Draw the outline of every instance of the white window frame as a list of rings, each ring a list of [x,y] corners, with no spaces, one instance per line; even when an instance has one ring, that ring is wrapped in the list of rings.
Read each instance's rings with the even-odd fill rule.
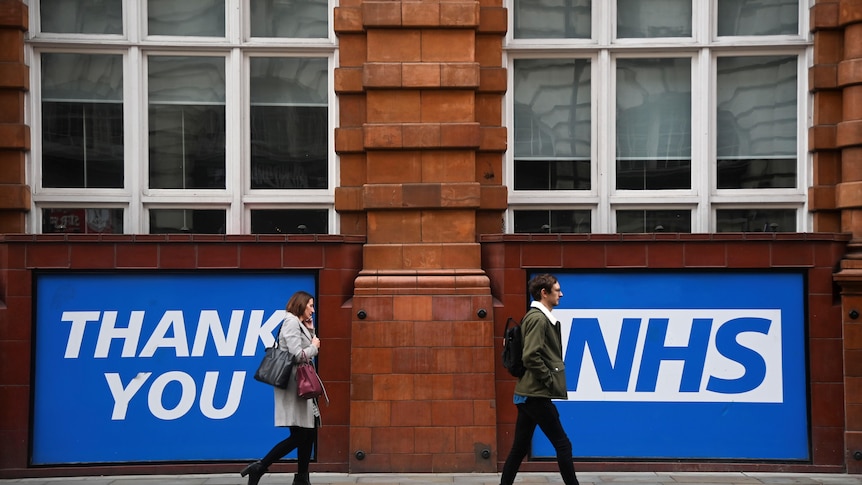
[[[504,100],[504,118],[508,131],[508,146],[514,146],[513,82],[514,60],[525,58],[589,58],[591,62],[591,131],[592,183],[590,191],[514,191],[514,153],[510,148],[505,155],[504,180],[508,188],[508,207],[504,231],[510,233],[514,231],[513,210],[591,208],[593,231],[597,233],[612,233],[616,231],[616,210],[692,209],[692,233],[707,233],[716,231],[715,213],[717,209],[741,207],[764,208],[793,208],[797,210],[797,232],[811,231],[813,218],[808,212],[807,191],[812,179],[812,157],[808,152],[807,131],[812,122],[812,97],[808,90],[807,70],[812,62],[812,40],[809,32],[807,9],[814,0],[799,0],[798,35],[717,37],[717,0],[692,0],[692,38],[616,39],[616,0],[592,1],[592,37],[588,39],[515,39],[513,35],[514,15],[509,15],[509,31],[504,41],[503,61],[509,72],[509,89]],[[723,56],[742,56],[747,55],[797,55],[797,187],[785,189],[716,189],[715,161],[716,97],[716,58]],[[633,57],[690,57],[692,64],[692,185],[690,190],[615,191],[615,119],[616,59]],[[512,11],[515,0],[507,0],[506,5]]]
[[[200,37],[146,36],[146,0],[123,0],[123,35],[62,34],[40,33],[39,0],[30,0],[30,33],[25,45],[25,57],[31,67],[31,89],[27,95],[25,117],[31,128],[31,148],[26,161],[28,183],[31,187],[31,208],[26,226],[29,233],[41,234],[42,208],[122,208],[125,234],[146,234],[149,230],[149,210],[154,209],[226,209],[226,234],[250,234],[250,210],[259,208],[288,209],[324,208],[328,210],[328,230],[331,235],[339,231],[338,215],[334,208],[335,191],[339,175],[334,136],[338,118],[337,101],[334,90],[334,69],[337,64],[338,47],[333,28],[333,12],[337,0],[328,0],[328,37],[312,39],[250,38],[249,7],[247,0],[225,0],[226,22],[224,38]],[[120,189],[41,188],[41,73],[40,56],[42,52],[64,52],[82,54],[119,54],[123,56],[124,168],[124,187]],[[328,161],[327,173],[329,181],[326,189],[298,190],[250,190],[249,67],[249,59],[254,56],[271,57],[314,57],[327,59]],[[171,189],[150,189],[148,179],[148,57],[159,55],[225,57],[225,188],[193,190]]]

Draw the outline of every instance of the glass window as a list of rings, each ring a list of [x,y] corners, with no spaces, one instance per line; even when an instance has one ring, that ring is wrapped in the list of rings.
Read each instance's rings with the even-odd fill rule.
[[[40,12],[41,32],[58,33],[89,34],[123,34],[122,13],[122,0],[40,0]]]
[[[718,0],[718,36],[770,35],[793,35],[798,34],[799,0]]]
[[[110,233],[123,234],[123,209],[117,208],[43,208],[42,213],[42,233]]]
[[[591,189],[591,112],[590,61],[583,59],[516,59],[514,63],[514,120],[515,190],[578,190]]]
[[[250,110],[251,136],[251,189],[326,189],[328,185],[328,64],[325,58],[255,58],[250,59],[251,77],[251,106]]]
[[[225,189],[225,66],[223,57],[165,57],[149,57],[149,187],[156,189]]]
[[[124,181],[124,153],[123,62],[122,55],[92,54],[43,53],[41,57],[42,75],[42,186],[62,188],[122,188]]]
[[[150,209],[149,214],[150,234],[179,233],[218,234],[225,234],[226,214],[224,210],[214,209]]]
[[[796,210],[792,209],[718,209],[716,213],[716,232],[796,232]]]
[[[305,38],[326,38],[328,34],[328,0],[303,0],[302,2],[290,0],[250,0],[250,24],[252,37]]]
[[[265,210],[251,210],[251,233],[256,234],[328,234],[328,209],[265,209]]]
[[[587,210],[514,210],[514,233],[587,233],[591,232],[591,211]]]
[[[616,210],[617,233],[643,233],[666,232],[691,233],[691,211],[687,210]]]
[[[717,184],[719,189],[767,188],[792,188],[797,186],[797,58],[793,56],[760,56],[756,57],[722,57],[717,60]]]
[[[621,190],[690,189],[691,184],[691,62],[688,58],[669,59],[618,59],[617,64],[616,117],[617,138],[616,189]]]
[[[225,7],[224,0],[147,0],[148,28],[148,35],[191,36],[225,37]]]
[[[589,39],[591,35],[591,0],[514,0],[514,23],[513,34],[516,39]]]
[[[624,38],[692,37],[692,0],[617,0],[617,38]]]

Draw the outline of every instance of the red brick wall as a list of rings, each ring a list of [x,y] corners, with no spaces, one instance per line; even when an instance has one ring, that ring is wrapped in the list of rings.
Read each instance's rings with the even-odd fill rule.
[[[24,36],[28,26],[28,10],[21,0],[0,0],[0,233],[17,232],[25,232],[25,217],[30,207],[30,191],[26,183],[25,156],[30,147],[30,129],[25,123],[24,109],[25,95],[29,88],[29,69],[24,60]]]
[[[857,315],[862,309],[862,203],[862,2],[855,0],[817,0],[811,11],[811,29],[814,35],[814,60],[809,72],[809,80],[814,99],[814,121],[809,133],[809,143],[814,159],[814,180],[809,192],[809,206],[814,213],[815,231],[842,231],[852,234],[848,253],[834,279],[841,285],[843,330],[843,356],[847,365],[844,372],[844,392],[839,396],[843,398],[846,412],[844,418],[846,448],[844,452],[848,470],[853,473],[862,473],[862,459],[856,458],[856,453],[862,453],[862,366],[857,364],[862,356],[862,321]]]

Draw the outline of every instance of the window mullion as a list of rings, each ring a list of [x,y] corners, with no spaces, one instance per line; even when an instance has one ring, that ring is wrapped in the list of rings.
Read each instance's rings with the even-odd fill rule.
[[[243,81],[246,70],[240,67],[245,65],[241,48],[233,48],[226,60],[229,66],[226,75],[226,123],[225,168],[227,177],[226,182],[226,189],[231,199],[230,206],[227,211],[226,228],[226,234],[241,234],[243,231],[241,223],[242,205],[242,196],[247,183],[245,176],[246,172],[245,167],[247,163],[246,151],[242,148],[248,144],[244,134],[243,121],[249,118],[242,116],[245,106],[243,94],[245,85]]]
[[[705,48],[700,50],[697,56],[693,59],[692,72],[692,110],[691,130],[692,136],[692,187],[700,200],[695,211],[695,223],[692,227],[692,232],[711,232],[710,226],[711,222],[709,200],[712,184],[712,175],[714,143],[715,124],[713,120],[714,107],[714,93],[712,77],[712,62],[709,49]]]
[[[593,129],[596,140],[595,156],[594,157],[597,174],[596,188],[599,201],[596,211],[596,221],[593,226],[597,233],[610,233],[613,227],[611,223],[613,212],[610,206],[610,196],[613,185],[613,167],[614,153],[613,104],[611,100],[613,91],[612,87],[615,78],[610,53],[607,49],[602,49],[598,54],[593,73],[595,81],[593,85],[595,105]]]
[[[145,147],[142,141],[146,139],[148,122],[145,108],[146,102],[143,90],[145,88],[144,77],[142,70],[143,56],[139,47],[133,45],[127,55],[125,74],[127,81],[124,86],[124,102],[129,112],[125,119],[125,127],[124,131],[128,137],[125,152],[126,160],[136,160],[137,163],[126,164],[125,171],[125,188],[130,194],[130,200],[126,215],[127,232],[134,233],[144,233],[143,219],[142,190],[145,186],[146,181],[145,172],[148,158]]]

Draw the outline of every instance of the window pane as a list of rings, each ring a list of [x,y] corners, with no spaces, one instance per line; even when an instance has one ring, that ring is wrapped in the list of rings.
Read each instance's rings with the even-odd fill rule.
[[[123,80],[123,64],[121,55],[101,55],[46,53],[41,55],[42,79],[42,187],[71,188],[122,188],[124,183]]]
[[[256,189],[324,189],[328,187],[328,133],[327,60],[319,58],[251,58],[251,165],[252,175],[251,188]]]
[[[590,161],[573,161],[521,160],[515,160],[515,179],[514,190],[590,190],[591,180]]]
[[[40,0],[40,11],[41,31],[53,33],[100,34],[123,34],[122,15],[122,0]]]
[[[306,0],[299,2],[280,0],[251,0],[250,5],[251,23],[251,37],[327,38],[328,34],[328,0]]]
[[[621,190],[654,190],[687,189],[691,188],[691,162],[670,160],[659,161],[629,160],[617,160],[616,169],[616,189]]]
[[[150,234],[179,233],[220,234],[225,234],[226,211],[216,209],[154,209],[149,211]]]
[[[717,188],[722,189],[759,188],[791,188],[796,186],[797,161],[793,159],[757,159],[735,160],[717,160]]]
[[[763,35],[793,35],[798,33],[799,0],[718,0],[718,36]]]
[[[514,210],[514,233],[587,233],[591,232],[591,211],[587,210]]]
[[[149,188],[214,189],[225,189],[225,106],[224,102],[225,74],[224,58],[220,57],[149,57]]]
[[[692,0],[617,0],[617,38],[624,38],[692,37]]]
[[[251,210],[251,232],[255,234],[328,234],[328,209],[297,209],[295,210]]]
[[[123,209],[95,208],[48,208],[42,210],[42,233],[104,233],[123,234]]]
[[[616,210],[617,228],[617,233],[641,233],[668,232],[691,233],[691,212],[687,210]]]
[[[590,77],[590,64],[588,60],[578,59],[519,59],[514,61],[514,126],[515,190],[569,190],[590,188],[591,109]]]
[[[717,60],[717,160],[719,188],[794,188],[797,183],[796,153],[797,143],[797,58],[793,56],[764,56],[760,57],[722,57]]]
[[[225,9],[224,0],[147,0],[148,18],[148,35],[194,36],[225,37]]]
[[[587,39],[591,37],[591,0],[514,0],[514,26],[513,33],[515,38],[523,39],[554,38],[583,38]]]
[[[617,143],[616,188],[633,190],[686,189],[691,188],[691,62],[689,58],[672,59],[618,59],[617,64],[616,113]]]
[[[796,232],[796,211],[792,209],[734,209],[732,210],[716,210],[716,232]]]

